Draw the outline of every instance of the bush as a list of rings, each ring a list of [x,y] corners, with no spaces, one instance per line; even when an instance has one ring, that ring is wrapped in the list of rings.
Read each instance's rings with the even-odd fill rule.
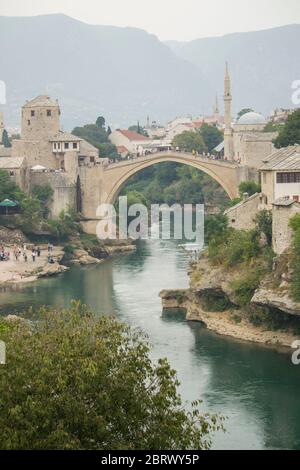
[[[293,300],[300,302],[300,214],[298,214],[292,218],[290,222],[290,225],[294,231],[293,241],[292,246],[292,259],[291,266],[293,271],[292,272],[291,293]]]
[[[255,291],[259,286],[261,278],[261,272],[259,269],[255,269],[247,274],[246,276],[236,280],[232,281],[231,286],[234,292],[237,303],[242,306],[248,305],[251,300],[253,296]]]
[[[161,359],[154,365],[149,356],[149,347],[141,333],[111,318],[93,315],[85,306],[74,302],[71,309],[61,311],[43,308],[37,313],[35,325],[18,323],[10,330],[1,333],[1,337],[7,344],[7,365],[0,370],[0,449],[89,449],[93,450],[182,449],[208,449],[211,445],[211,432],[221,427],[222,421],[215,415],[200,415],[198,402],[192,403],[192,411],[185,411],[181,398],[177,393],[178,382],[175,371],[171,369],[166,359]]]
[[[256,193],[260,193],[261,191],[261,185],[253,181],[245,181],[239,184],[239,192],[241,197],[242,197],[244,193],[248,193],[249,197],[250,196]]]

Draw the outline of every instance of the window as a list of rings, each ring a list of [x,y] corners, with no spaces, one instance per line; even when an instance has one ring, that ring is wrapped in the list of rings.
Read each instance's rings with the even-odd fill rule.
[[[51,110],[47,110],[47,116],[50,117],[51,117]]]
[[[277,173],[276,178],[276,180],[278,184],[285,183],[300,183],[300,172],[284,172],[280,173]]]
[[[90,162],[93,163],[95,162],[95,157],[91,156],[93,157],[90,157]]]
[[[35,115],[35,111],[33,110],[31,110],[31,116],[34,117]]]
[[[31,123],[31,121],[30,120],[27,121],[28,125],[29,127]]]
[[[65,150],[69,149],[69,143],[67,142],[64,143],[64,148]]]
[[[54,143],[54,149],[57,149],[57,143]]]
[[[77,150],[77,142],[74,142],[73,145],[73,149]]]

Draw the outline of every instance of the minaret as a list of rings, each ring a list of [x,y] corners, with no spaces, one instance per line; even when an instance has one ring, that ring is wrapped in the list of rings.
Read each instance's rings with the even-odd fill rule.
[[[226,62],[225,74],[224,87],[224,97],[225,117],[225,121],[224,144],[224,157],[228,159],[228,160],[232,160],[234,156],[233,139],[232,119],[231,114],[231,105],[232,101],[231,88],[231,82],[228,67],[228,63]]]
[[[213,112],[214,116],[219,116],[219,107],[218,100],[218,96],[216,93],[216,98],[214,107],[213,108]]]
[[[149,129],[150,129],[150,118],[148,114],[147,117],[147,121],[146,128]]]

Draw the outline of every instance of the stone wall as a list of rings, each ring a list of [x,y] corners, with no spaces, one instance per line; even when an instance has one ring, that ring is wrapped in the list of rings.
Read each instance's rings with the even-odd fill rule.
[[[64,174],[56,173],[30,173],[30,186],[31,190],[35,185],[50,185],[54,192],[51,202],[49,206],[50,213],[50,217],[58,217],[62,210],[66,210],[70,207],[74,207],[76,202],[76,189],[75,180],[71,178]]]
[[[292,240],[293,234],[292,230],[289,226],[289,222],[291,217],[300,212],[300,203],[293,203],[287,206],[281,205],[273,205],[272,214],[273,212],[273,223],[272,227],[273,235],[273,249],[275,253],[279,255],[283,253],[286,249],[290,247]]]
[[[260,209],[261,201],[261,194],[257,193],[225,211],[228,218],[229,226],[236,229],[241,230],[249,230],[254,228],[255,224],[254,219]]]

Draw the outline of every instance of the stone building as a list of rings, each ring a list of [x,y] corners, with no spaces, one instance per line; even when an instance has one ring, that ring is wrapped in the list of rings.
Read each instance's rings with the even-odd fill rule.
[[[288,198],[280,198],[273,202],[272,215],[273,215],[272,224],[272,230],[273,238],[272,236],[273,249],[275,253],[279,255],[289,248],[292,242],[293,232],[290,226],[289,227],[290,220],[293,216],[300,213],[300,203]]]
[[[4,170],[8,172],[14,182],[19,186],[25,190],[29,190],[28,179],[28,172],[26,159],[23,157],[13,157],[9,156],[3,157],[3,155],[0,159],[0,170]]]
[[[40,165],[51,171],[61,171],[66,172],[70,175],[75,175],[79,165],[101,162],[100,161],[98,149],[92,146],[80,138],[69,133],[60,130],[60,108],[58,102],[45,95],[41,95],[28,102],[22,107],[21,120],[21,138],[12,142],[12,157],[25,157],[29,168]]]
[[[273,132],[263,132],[267,123],[266,119],[261,114],[254,112],[248,112],[241,116],[235,124],[232,123],[231,104],[232,106],[231,82],[227,63],[226,65],[224,84],[225,129],[224,132],[224,157],[225,159],[238,161],[241,165],[257,169],[260,167],[264,159],[274,150],[273,141],[277,134]]]
[[[137,132],[123,129],[117,129],[110,134],[109,138],[110,142],[118,148],[122,148],[122,152],[119,154],[123,155],[142,153],[144,148],[148,147],[151,142],[149,138],[138,133]]]
[[[265,200],[265,204],[267,208],[271,209],[274,201],[281,198],[290,199],[296,202],[300,201],[300,145],[295,145],[279,149],[274,151],[268,158],[264,160],[263,164],[260,169],[261,177],[262,190]]]

